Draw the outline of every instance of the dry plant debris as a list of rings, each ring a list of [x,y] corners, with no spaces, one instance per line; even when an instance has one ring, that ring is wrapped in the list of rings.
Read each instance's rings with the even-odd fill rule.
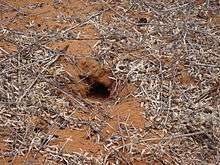
[[[87,9],[80,15],[76,13],[66,14],[63,9],[68,9],[69,0],[59,0],[31,3],[17,7],[13,2],[2,0],[0,4],[1,13],[0,42],[0,163],[16,164],[18,157],[22,160],[20,164],[83,164],[101,164],[105,165],[116,164],[168,164],[199,164],[220,164],[220,34],[220,2],[216,0],[176,0],[170,1],[164,0],[156,1],[134,0],[114,1],[98,0],[76,1]],[[93,86],[91,94],[98,98],[85,97],[73,87],[84,83],[84,79],[88,80],[91,73],[85,73],[80,79],[68,72],[64,61],[72,64],[75,68],[79,67],[78,62],[84,58],[90,58],[112,72],[108,79],[115,82],[107,89],[103,83],[99,82],[89,84],[82,90],[86,90],[88,85]],[[113,119],[108,107],[113,107],[130,99],[136,99],[142,108],[144,128],[141,128],[129,121],[133,117],[128,114],[123,118]],[[85,149],[68,152],[65,148],[78,137],[69,136],[64,140],[57,134],[57,130],[74,130],[86,132],[85,139],[100,149],[95,154]],[[59,42],[68,43],[75,41],[86,41],[95,43],[88,54],[75,54],[69,51],[70,43],[59,49],[50,46]],[[33,21],[27,20],[29,16],[39,16],[56,24],[50,28]],[[45,12],[33,14],[34,10],[41,10],[41,9],[50,6],[57,14],[44,16]],[[120,95],[126,85],[131,85],[136,88],[125,96]],[[21,19],[25,19],[23,29],[15,27]],[[107,126],[115,130],[107,136],[105,131]],[[89,26],[92,33],[88,34],[83,29]],[[112,119],[117,121],[114,129],[111,123]],[[5,13],[12,13],[11,18],[6,18]],[[56,143],[59,139],[63,143]],[[95,92],[100,92],[97,96]]]

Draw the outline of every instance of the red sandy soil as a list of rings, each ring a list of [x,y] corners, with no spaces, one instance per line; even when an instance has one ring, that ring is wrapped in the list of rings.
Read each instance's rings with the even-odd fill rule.
[[[6,12],[1,12],[0,19],[3,26],[13,29],[24,31],[28,23],[33,22],[37,24],[39,30],[46,29],[55,29],[64,27],[68,27],[68,23],[59,23],[54,21],[53,19],[60,11],[65,15],[76,15],[83,19],[89,13],[98,10],[103,7],[99,5],[84,6],[87,5],[81,0],[69,1],[57,8],[54,7],[51,0],[9,0],[6,2],[15,8],[19,8],[32,3],[40,2],[44,3],[44,7],[33,10],[25,10],[25,13],[28,13],[26,17],[20,18],[16,16],[17,12],[13,8]],[[75,40],[71,41],[49,43],[48,46],[53,49],[61,49],[68,45],[67,53],[73,57],[79,57],[78,68],[62,58],[60,61],[66,70],[72,77],[76,77],[77,75],[91,71],[93,77],[106,85],[112,85],[113,81],[108,78],[109,74],[108,69],[104,68],[92,60],[91,57],[86,58],[83,56],[87,56],[92,53],[92,47],[96,44],[97,40]],[[87,98],[92,102],[103,107],[104,111],[108,112],[111,118],[108,122],[110,126],[105,128],[102,133],[106,138],[115,131],[119,120],[121,121],[125,120],[136,127],[143,129],[144,127],[144,118],[142,115],[142,109],[137,99],[128,97],[115,106],[108,107],[107,102],[110,100],[98,100],[91,98]],[[38,118],[33,121],[41,127],[59,136],[59,140],[53,141],[53,144],[61,145],[65,142],[66,138],[72,139],[65,145],[64,150],[67,152],[79,151],[84,150],[95,155],[104,150],[102,146],[94,143],[92,140],[86,138],[88,132],[84,129],[80,130],[63,129],[65,130],[47,128],[45,121]],[[13,165],[20,165],[28,160],[31,163],[42,164],[41,156],[37,154],[36,159],[27,156],[21,157],[17,157],[12,160],[11,161]],[[87,25],[82,28],[76,29],[87,38],[97,38],[98,34],[93,27]],[[81,95],[85,96],[86,87],[83,83],[76,86],[67,86],[67,89],[76,92],[80,92]],[[128,95],[131,91],[135,90],[135,86],[127,85],[118,94],[121,98]],[[17,48],[9,43],[0,43],[0,46],[9,52],[15,51]],[[10,160],[0,160],[0,165],[4,165],[9,164]],[[107,13],[104,18],[107,22],[111,17],[112,13]],[[78,113],[80,114],[75,114],[82,118],[91,118],[94,116],[88,116]],[[0,150],[5,150],[4,142],[0,140]]]
[[[68,0],[58,7],[54,7],[51,0],[7,0],[7,4],[9,4],[16,8],[23,7],[31,3],[41,2],[44,3],[43,7],[32,10],[25,10],[25,13],[29,13],[24,17],[17,17],[17,11],[12,8],[5,12],[1,12],[0,19],[0,24],[6,27],[23,31],[26,27],[28,23],[33,22],[37,24],[39,30],[46,29],[56,29],[71,26],[68,22],[64,23],[60,23],[53,20],[61,11],[65,16],[72,15],[77,15],[80,19],[84,19],[88,13],[101,9],[103,5],[96,4],[87,6],[83,0]],[[67,54],[77,59],[78,61],[78,66],[75,66],[66,60],[61,58],[60,62],[71,77],[75,78],[80,74],[91,72],[94,79],[97,79],[108,86],[114,87],[114,82],[109,77],[109,70],[98,64],[91,58],[92,50],[93,46],[97,43],[96,39],[89,40],[76,40],[70,41],[49,43],[47,47],[54,49],[62,49],[68,45]],[[103,129],[102,132],[103,137],[107,138],[117,130],[118,121],[126,121],[131,124],[140,129],[144,129],[144,124],[146,120],[142,115],[143,111],[137,98],[125,97],[132,91],[134,91],[137,87],[130,85],[126,85],[118,94],[118,98],[124,98],[118,105],[107,106],[111,99],[98,100],[93,98],[85,98],[97,105],[102,107],[111,117],[108,122],[109,126]],[[37,118],[34,122],[41,127],[59,136],[58,140],[53,141],[53,144],[61,145],[66,141],[66,137],[72,139],[65,145],[64,150],[67,152],[79,151],[84,150],[94,155],[97,155],[105,150],[100,144],[95,144],[93,140],[87,137],[88,130],[83,129],[81,130],[73,130],[69,128],[63,130],[55,128],[47,128],[46,122],[41,119]],[[31,163],[42,164],[41,156],[38,154],[35,159],[28,155],[23,157],[17,157],[13,160],[11,160],[13,165],[20,165],[27,160]],[[87,25],[81,28],[77,28],[77,31],[84,35],[87,38],[98,38],[99,34],[96,32],[95,28],[90,25]],[[86,86],[83,82],[77,85],[70,85],[65,88],[70,91],[75,92],[79,92],[82,96],[86,96]],[[185,72],[183,71],[179,78],[182,83],[186,85],[194,84],[196,81]],[[14,46],[8,43],[0,43],[0,46],[9,52],[17,50]],[[81,118],[88,119],[96,117],[81,113],[76,113],[75,115]],[[111,20],[112,12],[106,12],[103,19],[107,22]],[[5,150],[4,142],[0,139],[0,150]],[[9,160],[0,160],[0,165],[7,165]],[[212,20],[219,24],[220,18],[217,17]],[[135,162],[136,165],[146,164],[143,162]],[[134,17],[140,13],[131,13]],[[171,62],[168,58],[166,62]],[[180,67],[180,69],[184,70],[185,69]],[[7,134],[6,130],[3,131]]]

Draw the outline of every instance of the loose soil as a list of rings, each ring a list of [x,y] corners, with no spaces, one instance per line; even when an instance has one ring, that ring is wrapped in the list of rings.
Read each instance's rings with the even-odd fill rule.
[[[60,154],[82,153],[82,154],[97,158],[104,155],[115,158],[107,162],[112,165],[116,158],[120,158],[119,164],[132,164],[136,165],[153,164],[175,164],[179,161],[171,152],[167,153],[165,149],[160,148],[161,139],[169,135],[166,131],[167,127],[161,127],[157,124],[169,119],[169,117],[165,118],[154,115],[154,118],[149,117],[151,112],[147,110],[151,104],[147,104],[151,98],[143,97],[138,96],[137,91],[140,90],[141,82],[135,83],[129,82],[128,77],[124,76],[120,80],[116,79],[113,70],[117,62],[121,60],[133,61],[142,59],[148,61],[150,66],[158,63],[167,70],[162,73],[160,69],[150,72],[162,76],[167,71],[172,71],[172,75],[167,76],[159,84],[161,85],[175,82],[179,88],[189,88],[193,90],[202,86],[202,78],[195,74],[191,74],[183,56],[181,58],[152,55],[146,56],[144,52],[147,48],[143,47],[127,50],[116,44],[111,46],[112,50],[117,49],[118,53],[125,52],[124,56],[115,58],[116,54],[109,55],[108,60],[96,56],[96,50],[100,45],[103,36],[94,25],[90,24],[74,27],[75,39],[51,41],[44,45],[45,49],[57,51],[63,51],[65,55],[60,57],[56,62],[63,70],[63,76],[54,77],[63,86],[55,85],[51,92],[58,98],[66,100],[68,104],[60,118],[54,118],[54,124],[50,122],[45,114],[39,115],[26,116],[26,122],[37,131],[45,133],[54,137],[47,144],[61,148]],[[101,20],[104,26],[112,23],[120,13],[117,12],[124,11],[129,2],[124,0],[124,8],[117,8],[118,1],[113,1],[109,4],[98,1],[68,0],[60,1],[60,3],[50,0],[4,0],[0,2],[0,21],[1,27],[25,33],[32,25],[35,32],[39,32],[48,30],[55,31],[72,27],[86,20],[90,14],[105,10],[111,4],[112,8],[103,13]],[[20,165],[63,164],[64,161],[51,155],[45,157],[43,152],[30,149],[30,151],[14,156],[6,156],[0,155],[0,165]],[[133,10],[132,6],[122,18],[126,17],[137,22],[138,34],[150,33],[149,29],[145,30],[143,24],[147,24],[151,19],[156,19],[156,15],[152,12]],[[12,134],[13,130],[3,129],[0,126],[0,152],[2,153],[10,150],[6,142]],[[0,48],[10,54],[22,49],[6,40],[1,39]],[[56,125],[55,119],[58,121],[64,120],[65,113],[74,118],[77,123],[68,123],[61,125]],[[220,17],[209,13],[205,16],[210,17],[207,22],[219,27],[220,23]],[[172,97],[178,96],[179,98],[184,97],[178,88],[173,87],[173,91],[166,91]],[[131,151],[125,147],[120,148],[120,153],[116,152],[117,147],[130,144],[131,142],[137,150]],[[79,100],[87,108],[75,108],[76,103],[73,99]],[[150,141],[145,145],[138,143],[138,138]],[[131,152],[136,152],[131,154],[144,155],[140,158],[130,157]],[[171,43],[174,38],[162,38],[161,40]],[[120,40],[115,36],[111,36],[110,40],[115,41]],[[181,108],[172,116],[181,115]],[[201,5],[204,1],[195,1],[196,5]],[[182,130],[182,134],[193,133],[185,130]],[[152,83],[148,88],[158,88]],[[175,107],[168,109],[168,111],[176,111]],[[216,85],[216,96],[220,85]],[[158,106],[158,100],[154,102],[154,106]],[[172,104],[179,105],[178,100]],[[109,146],[114,146],[111,151],[109,150]],[[188,98],[186,89],[184,96]],[[71,17],[71,18],[64,20],[63,17]],[[138,153],[139,148],[144,153]],[[129,134],[133,132],[137,137]],[[118,28],[125,26],[131,26],[125,24]],[[124,137],[118,141],[119,136]],[[119,11],[113,11],[116,7]],[[192,137],[196,140],[196,134]],[[126,144],[123,138],[127,138]],[[151,154],[156,157],[148,157]],[[213,163],[214,158],[209,162]],[[80,40],[76,37],[80,35]],[[213,101],[213,105],[218,103]],[[179,164],[184,164],[184,160]],[[153,131],[146,132],[151,129]]]

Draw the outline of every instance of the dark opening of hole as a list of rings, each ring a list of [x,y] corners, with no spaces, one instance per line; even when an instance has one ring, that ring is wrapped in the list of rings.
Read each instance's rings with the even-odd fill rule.
[[[100,98],[108,98],[110,94],[110,92],[108,88],[105,84],[99,82],[95,82],[90,86],[88,94],[89,97]]]
[[[137,21],[137,26],[140,27],[142,27],[146,25],[147,22],[148,24],[148,20],[145,18],[140,18],[138,22]]]

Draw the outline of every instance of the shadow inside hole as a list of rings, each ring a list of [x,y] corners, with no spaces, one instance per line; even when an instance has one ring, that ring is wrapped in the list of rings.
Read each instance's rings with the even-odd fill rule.
[[[146,25],[147,22],[148,24],[148,20],[145,18],[140,18],[138,22],[137,21],[137,26],[140,27],[142,27]]]
[[[99,82],[93,82],[95,83],[91,84],[89,89],[88,94],[89,97],[98,98],[108,98],[110,96],[110,92],[108,87],[104,84]]]

